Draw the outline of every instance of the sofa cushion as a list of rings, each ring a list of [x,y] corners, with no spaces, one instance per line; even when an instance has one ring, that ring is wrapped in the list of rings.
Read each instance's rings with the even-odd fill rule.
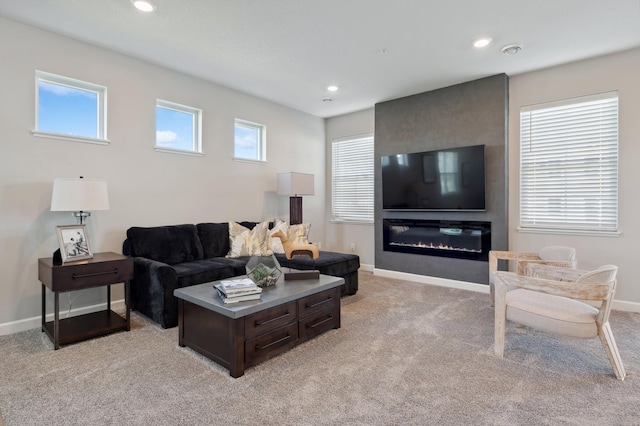
[[[208,260],[195,260],[197,261],[185,262],[173,266],[176,272],[178,279],[178,288],[180,288],[217,280],[228,278],[236,275],[232,266]]]
[[[227,221],[223,223],[201,223],[196,225],[198,234],[203,248],[203,255],[204,259],[223,257],[228,253],[230,248],[229,241],[229,226]]]
[[[219,257],[208,259],[207,260],[226,265],[232,267],[236,276],[241,275],[246,275],[246,265],[251,256],[242,256],[244,257],[233,258]]]
[[[355,255],[324,251],[320,251],[318,258],[314,260],[306,256],[297,256],[289,261],[284,254],[274,254],[281,266],[301,270],[319,270],[320,274],[335,276],[343,276],[359,269],[360,265],[359,260],[359,256]]]
[[[194,224],[185,224],[183,225],[162,226],[154,227],[132,227],[127,230],[127,237],[130,242],[131,250],[131,255],[135,257],[143,257],[172,265],[180,263],[203,259],[203,249]]]

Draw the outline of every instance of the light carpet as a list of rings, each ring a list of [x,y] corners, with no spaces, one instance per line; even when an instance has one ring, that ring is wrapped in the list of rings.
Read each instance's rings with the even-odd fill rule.
[[[132,330],[74,344],[55,351],[49,339],[38,329],[0,337],[0,411],[7,425],[280,425],[534,425],[639,425],[640,384],[636,377],[640,354],[640,314],[612,312],[611,323],[628,376],[624,382],[617,382],[599,341],[557,337],[508,325],[504,360],[493,356],[493,311],[485,294],[378,277],[361,271],[359,293],[342,299],[342,326],[248,370],[242,378],[232,379],[227,370],[189,349],[178,347],[178,328],[164,330],[140,315],[132,313]]]

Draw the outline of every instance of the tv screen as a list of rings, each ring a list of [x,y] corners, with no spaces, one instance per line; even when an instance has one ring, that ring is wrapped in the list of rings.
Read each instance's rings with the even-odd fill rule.
[[[485,210],[485,145],[450,148],[424,152],[397,154],[382,157],[382,187],[383,209],[394,210]]]

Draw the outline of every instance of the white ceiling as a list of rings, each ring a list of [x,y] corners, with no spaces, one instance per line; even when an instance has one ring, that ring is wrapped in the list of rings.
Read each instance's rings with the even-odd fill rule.
[[[512,75],[640,46],[640,0],[153,0],[157,7],[156,12],[145,14],[133,8],[130,0],[0,0],[0,15],[104,47],[291,107],[321,117],[329,117],[372,107],[376,103],[501,73]],[[512,43],[521,43],[524,50],[513,56],[502,55],[501,47]],[[494,41],[484,49],[472,48],[472,41],[481,36],[490,36]],[[332,83],[339,86],[339,92],[329,93],[325,88]],[[323,97],[333,97],[333,102],[322,102]]]

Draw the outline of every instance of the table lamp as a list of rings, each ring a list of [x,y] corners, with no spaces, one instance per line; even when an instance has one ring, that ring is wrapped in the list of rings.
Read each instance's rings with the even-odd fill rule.
[[[86,217],[90,216],[90,211],[105,210],[109,210],[109,203],[107,185],[106,181],[98,179],[86,178],[81,176],[78,178],[57,178],[54,180],[51,205],[51,211],[70,211],[78,219],[79,224],[83,224]]]
[[[302,223],[302,195],[314,195],[314,175],[310,174],[294,172],[277,173],[277,195],[290,195],[290,224],[293,225]]]

